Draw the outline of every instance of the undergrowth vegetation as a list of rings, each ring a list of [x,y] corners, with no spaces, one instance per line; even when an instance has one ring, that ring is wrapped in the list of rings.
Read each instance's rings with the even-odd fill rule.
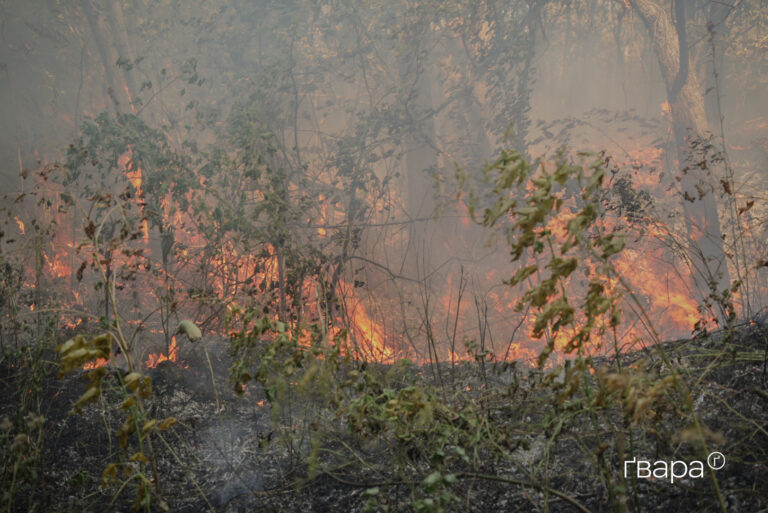
[[[651,333],[655,322],[612,263],[624,249],[626,235],[600,221],[604,207],[605,163],[600,155],[584,153],[571,160],[562,152],[552,166],[532,165],[517,151],[507,150],[486,166],[480,183],[459,170],[457,187],[476,222],[503,235],[518,269],[504,284],[525,287],[515,308],[531,313],[531,334],[542,343],[537,363],[507,361],[468,343],[471,362],[459,363],[430,358],[427,366],[404,359],[381,360],[353,333],[343,300],[335,294],[360,242],[360,194],[385,197],[385,186],[372,174],[338,172],[338,190],[348,192],[349,223],[330,238],[313,237],[298,227],[307,209],[315,208],[299,172],[289,172],[273,133],[260,120],[258,97],[236,108],[224,146],[208,152],[175,153],[162,135],[131,116],[99,117],[88,123],[64,165],[44,170],[35,200],[50,216],[34,225],[35,284],[25,284],[21,255],[2,255],[3,391],[17,402],[4,405],[0,436],[3,511],[173,510],[189,499],[200,509],[223,510],[238,501],[263,510],[291,511],[317,486],[330,488],[350,510],[427,512],[497,510],[578,511],[644,511],[675,502],[701,510],[729,511],[736,502],[747,510],[768,500],[760,483],[766,463],[765,392],[755,384],[765,379],[766,335],[762,324],[737,325],[730,290],[710,294],[727,321],[718,331],[669,345],[656,337],[644,351],[626,352],[616,332],[626,319],[621,304],[631,304]],[[152,330],[164,341],[167,355],[178,337],[202,363],[193,379],[209,390],[207,420],[236,446],[241,439],[232,434],[239,405],[259,403],[273,427],[257,444],[272,459],[254,459],[281,472],[267,484],[217,501],[192,470],[199,447],[194,422],[166,405],[152,387],[161,370],[143,369],[144,340]],[[54,212],[71,216],[81,267],[46,291],[40,271],[46,232],[61,222]],[[72,414],[92,415],[87,432],[65,431],[75,445],[93,436],[101,457],[85,462],[75,448],[63,474],[46,455],[46,444],[61,445],[64,398]],[[727,470],[693,473],[671,485],[660,472],[651,480],[627,470],[626,461],[705,461],[715,449],[728,457]],[[54,286],[71,277],[96,292],[65,340],[56,323],[71,312],[61,310]],[[151,260],[142,248],[148,229],[160,233],[160,262]],[[237,462],[218,446],[230,479],[247,481]],[[215,340],[228,342],[228,376],[216,365]],[[35,293],[33,316],[20,313],[21,293]],[[70,489],[70,502],[51,505],[57,488]],[[753,394],[760,403],[744,411],[742,394]],[[86,378],[86,385],[56,380],[72,374]],[[576,292],[568,284],[578,276],[585,284]],[[150,311],[154,324],[133,314]],[[203,247],[190,236],[193,230],[203,235]],[[179,482],[191,491],[182,498]]]
[[[201,0],[197,2],[0,0],[0,185],[0,513],[35,512],[476,512],[768,512],[768,120],[758,105],[768,105],[768,4],[763,0],[399,1]]]

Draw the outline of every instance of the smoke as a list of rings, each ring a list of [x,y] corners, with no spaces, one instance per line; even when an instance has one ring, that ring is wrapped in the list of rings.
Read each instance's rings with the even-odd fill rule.
[[[349,311],[366,311],[357,332],[367,324],[392,347],[426,359],[425,340],[434,339],[442,354],[465,358],[464,343],[502,355],[514,346],[521,356],[535,348],[514,310],[517,297],[501,282],[512,274],[504,239],[475,226],[457,195],[455,165],[479,182],[484,159],[493,159],[500,146],[514,144],[528,156],[548,161],[557,149],[604,151],[615,171],[610,186],[621,183],[622,192],[639,187],[653,200],[653,218],[679,230],[682,222],[666,92],[648,32],[636,14],[621,3],[596,1],[562,4],[480,2],[477,6],[433,12],[426,8],[394,4],[377,9],[362,4],[348,12],[331,6],[300,3],[288,10],[273,4],[224,1],[182,9],[172,5],[124,4],[118,17],[111,11],[89,19],[73,5],[52,6],[45,2],[4,2],[0,70],[0,178],[8,191],[20,193],[19,168],[36,168],[38,160],[54,160],[76,137],[81,122],[102,112],[133,114],[168,136],[168,147],[194,162],[232,133],[231,122],[248,122],[274,168],[286,173],[292,191],[310,188],[310,197],[294,207],[306,210],[305,228],[291,227],[296,238],[344,265],[326,269],[337,289],[351,284]],[[715,28],[713,40],[704,29],[714,7],[702,6],[688,11],[692,62],[705,90],[707,114],[716,139],[724,134],[738,183],[744,186],[768,158],[766,113],[758,108],[767,103],[764,60],[747,61],[758,40],[744,36],[741,54],[726,46],[727,37],[738,35],[746,13],[738,12]],[[149,248],[157,257],[168,234],[145,230]],[[190,167],[200,185],[209,188],[218,176],[204,176],[202,164]],[[146,168],[132,180],[147,189],[158,169]],[[181,214],[159,201],[167,225],[180,224]],[[247,251],[245,245],[230,251],[241,265]],[[54,256],[52,264],[73,271],[71,254],[67,266]],[[248,110],[248,116],[226,115],[232,109]],[[636,206],[641,203],[624,194],[622,202]],[[126,47],[130,58],[112,53]],[[195,246],[191,236],[181,244]]]

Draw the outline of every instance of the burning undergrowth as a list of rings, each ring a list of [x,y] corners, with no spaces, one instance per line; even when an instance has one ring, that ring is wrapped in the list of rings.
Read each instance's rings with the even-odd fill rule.
[[[233,109],[221,146],[205,152],[196,147],[184,154],[172,148],[164,133],[151,128],[133,115],[101,116],[85,124],[81,138],[68,149],[66,162],[45,167],[34,179],[30,192],[15,198],[22,205],[43,207],[43,215],[32,224],[14,216],[19,235],[30,240],[34,230],[37,269],[28,259],[19,274],[28,290],[41,285],[55,290],[56,304],[63,308],[60,325],[87,330],[109,323],[115,313],[109,299],[110,282],[122,311],[129,349],[151,366],[174,353],[171,325],[185,316],[196,320],[205,331],[227,337],[238,328],[231,324],[241,310],[260,311],[272,321],[280,320],[297,333],[316,325],[327,340],[343,332],[346,348],[357,358],[388,363],[402,357],[417,361],[493,359],[536,361],[545,346],[554,348],[553,357],[559,358],[569,335],[536,329],[536,312],[544,303],[519,308],[525,291],[549,279],[542,263],[552,250],[542,238],[507,263],[508,226],[489,237],[472,222],[471,204],[451,207],[464,218],[449,234],[438,219],[430,228],[435,230],[430,241],[417,223],[410,234],[370,228],[392,224],[388,212],[401,207],[374,167],[352,176],[340,161],[312,174],[318,191],[307,191],[304,171],[288,172],[282,145],[264,118],[264,102],[253,100]],[[738,209],[737,223],[742,235],[727,248],[734,256],[729,272],[739,276],[727,292],[696,255],[697,246],[686,238],[682,215],[663,220],[660,211],[671,211],[669,184],[636,182],[660,165],[658,153],[634,153],[626,163],[602,154],[608,174],[593,199],[597,204],[587,237],[613,237],[623,240],[601,287],[611,293],[632,292],[618,300],[626,321],[615,325],[611,344],[600,344],[593,332],[591,350],[595,355],[614,345],[636,348],[699,330],[722,328],[729,314],[745,316],[757,310],[764,292],[765,273],[759,265],[759,230],[750,217],[754,201]],[[551,233],[550,242],[562,246],[581,207],[574,183],[566,181],[550,199],[558,210],[546,214],[538,231]],[[572,297],[585,297],[600,263],[586,254],[574,256],[584,262],[565,276],[562,285]],[[541,170],[537,167],[505,200],[533,201]],[[412,263],[413,244],[422,244],[423,261]],[[399,271],[389,261],[399,248],[403,253]],[[432,264],[435,251],[454,256]],[[478,185],[477,194],[486,194],[489,182]],[[740,199],[733,195],[725,198],[737,205]],[[25,314],[34,316],[34,300]]]
[[[763,2],[686,2],[682,0],[417,2],[149,2],[0,2],[3,134],[0,140],[0,338],[0,511],[457,511],[758,511],[766,509],[766,307],[768,300],[766,140],[765,9]],[[696,467],[715,452],[722,469]]]
[[[161,134],[131,115],[90,120],[64,163],[44,168],[31,192],[16,199],[41,207],[41,220],[13,219],[34,257],[5,267],[12,340],[20,366],[6,369],[14,403],[4,404],[4,434],[11,448],[3,454],[12,489],[9,510],[28,506],[23,494],[40,486],[45,500],[61,500],[48,483],[55,478],[72,488],[70,509],[201,510],[273,509],[454,510],[469,502],[558,510],[643,509],[644,500],[660,506],[681,498],[691,505],[763,505],[764,495],[742,492],[757,481],[755,469],[765,465],[764,454],[745,451],[744,436],[762,440],[763,405],[747,411],[737,384],[761,399],[765,354],[763,320],[739,327],[736,320],[755,311],[748,301],[760,297],[763,262],[735,265],[742,278],[723,290],[713,275],[702,289],[695,258],[679,236],[681,227],[654,217],[650,194],[641,194],[603,154],[558,155],[548,164],[530,165],[518,151],[506,150],[484,167],[481,181],[458,172],[459,207],[466,219],[452,241],[437,232],[435,246],[460,253],[490,241],[504,257],[470,260],[455,273],[404,260],[399,271],[365,250],[371,238],[408,246],[427,234],[415,223],[409,232],[371,232],[390,195],[375,172],[351,174],[340,160],[312,177],[322,194],[309,194],[306,174],[287,171],[281,145],[258,114],[258,101],[233,112],[222,147],[179,154]],[[622,460],[659,454],[693,460],[714,446],[735,461],[729,472],[685,482],[685,488],[665,488],[622,473]],[[733,428],[707,413],[725,408],[731,398],[738,402],[727,417],[741,420]],[[663,339],[695,330],[695,342],[664,346]],[[76,376],[85,381],[54,381],[53,359],[60,361],[59,377]],[[19,416],[35,399],[36,416]]]

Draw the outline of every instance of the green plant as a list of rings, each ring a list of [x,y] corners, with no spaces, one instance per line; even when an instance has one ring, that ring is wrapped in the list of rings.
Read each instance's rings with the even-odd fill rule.
[[[109,331],[88,339],[82,335],[78,335],[57,347],[61,362],[60,379],[70,373],[82,370],[86,365],[102,361],[110,362],[113,357],[113,346],[117,345],[129,368],[125,374],[119,370],[110,373],[108,367],[102,366],[86,371],[84,376],[89,382],[84,393],[74,404],[72,413],[81,413],[85,406],[98,400],[102,395],[102,386],[107,376],[115,376],[114,386],[123,399],[119,409],[125,412],[124,421],[116,433],[122,457],[118,463],[108,463],[102,475],[102,489],[119,482],[113,503],[127,485],[134,484],[136,495],[132,509],[150,511],[153,495],[160,506],[167,509],[161,493],[161,484],[151,437],[155,430],[164,430],[176,423],[176,419],[170,416],[162,421],[149,417],[143,403],[152,394],[152,380],[141,371],[132,358],[131,345],[124,334],[116,293],[115,275],[108,272],[112,249],[117,248],[132,238],[133,219],[120,209],[121,201],[102,196],[102,201],[116,201],[99,220],[98,226],[88,217],[85,233],[91,244],[91,259],[93,266],[97,268],[102,280],[97,283],[97,288],[103,287],[112,313],[103,321]],[[105,226],[112,222],[111,213],[116,211],[121,212],[115,238],[109,241],[109,254],[103,254],[101,240]],[[136,443],[134,448],[130,443],[131,439]],[[151,480],[147,470],[151,470]]]
[[[523,263],[534,257],[535,263],[521,266],[506,283],[513,287],[534,276],[538,279],[526,288],[518,305],[518,311],[530,306],[536,314],[532,329],[533,337],[546,337],[546,343],[539,357],[539,366],[543,366],[555,350],[555,341],[560,339],[560,348],[565,354],[576,353],[576,359],[557,366],[544,377],[542,383],[553,392],[553,414],[544,458],[537,468],[547,465],[550,449],[567,429],[583,418],[590,424],[595,450],[585,443],[582,448],[598,468],[601,481],[615,511],[625,511],[628,505],[627,495],[632,488],[633,508],[640,509],[636,481],[626,484],[618,467],[620,461],[635,457],[636,428],[650,418],[658,426],[665,408],[688,422],[686,439],[699,447],[700,454],[708,454],[709,429],[700,421],[691,399],[692,391],[666,353],[656,333],[657,352],[669,371],[648,377],[642,365],[624,368],[615,330],[621,321],[620,301],[623,292],[647,319],[642,306],[622,277],[612,267],[610,259],[624,249],[624,237],[619,233],[605,230],[601,223],[601,185],[605,174],[602,159],[596,154],[579,154],[592,162],[579,165],[568,163],[561,152],[551,174],[543,164],[533,170],[518,152],[503,150],[500,158],[484,167],[485,177],[494,186],[489,194],[491,205],[484,208],[480,223],[489,227],[502,223],[513,260]],[[581,304],[576,308],[569,297],[569,277],[580,268],[588,280]],[[613,374],[596,365],[592,355],[604,349],[603,340],[607,334],[610,340],[616,368]],[[558,236],[552,224],[568,201],[572,206],[564,228]],[[474,215],[480,200],[471,188],[468,193],[468,209]],[[717,478],[710,472],[713,488],[721,509],[725,508]],[[726,295],[716,302],[727,307],[729,323],[735,317]],[[620,406],[623,410],[623,422],[615,423],[615,409]],[[466,176],[459,172],[459,184],[467,184]],[[678,435],[666,433],[667,441]],[[612,426],[606,435],[604,425]],[[542,265],[540,256],[549,260]],[[549,272],[542,276],[542,267]],[[726,338],[733,335],[729,329]]]

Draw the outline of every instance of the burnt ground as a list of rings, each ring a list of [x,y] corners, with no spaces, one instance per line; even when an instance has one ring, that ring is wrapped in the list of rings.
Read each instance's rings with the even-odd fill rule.
[[[251,383],[240,398],[227,383],[230,363],[225,355],[212,361],[218,385],[214,394],[207,362],[196,353],[182,354],[183,365],[167,362],[146,372],[153,378],[153,392],[146,405],[150,418],[176,417],[178,423],[152,437],[160,484],[150,510],[187,512],[294,511],[318,512],[357,511],[497,511],[606,512],[615,510],[672,512],[721,511],[717,488],[727,512],[768,512],[768,377],[766,373],[767,331],[756,325],[742,326],[730,342],[722,334],[663,344],[664,358],[657,347],[624,356],[623,368],[645,368],[644,376],[665,376],[672,364],[691,392],[690,399],[705,431],[708,447],[725,455],[727,466],[715,472],[717,487],[708,470],[702,478],[621,480],[604,473],[620,471],[622,457],[632,445],[634,453],[650,460],[700,460],[702,451],[686,437],[691,423],[680,414],[682,397],[668,391],[655,398],[653,422],[630,423],[620,400],[614,423],[606,415],[597,419],[597,427],[562,399],[563,387],[543,385],[548,381],[541,371],[486,365],[485,373],[476,365],[442,366],[443,388],[462,391],[443,400],[458,411],[469,402],[479,405],[495,436],[505,433],[499,453],[478,445],[471,464],[455,459],[446,465],[453,476],[443,487],[454,495],[441,505],[439,493],[431,493],[432,502],[418,502],[430,464],[428,455],[407,454],[396,471],[392,451],[417,449],[418,445],[394,444],[390,436],[356,438],[344,423],[344,416],[301,399],[270,405],[261,386]],[[78,415],[67,414],[86,386],[78,375],[59,380],[54,354],[43,353],[33,381],[28,366],[4,362],[0,372],[0,417],[9,419],[3,426],[3,511],[130,511],[136,496],[135,484],[111,484],[102,489],[102,474],[109,462],[124,461],[136,448],[121,449],[115,434],[126,414],[118,406],[124,398],[117,390],[116,368],[105,377],[101,399]],[[434,381],[431,369],[414,367],[414,380]],[[313,429],[327,432],[320,448],[305,434]],[[27,411],[39,411],[45,419],[40,430],[36,425]],[[616,369],[617,361],[597,362],[599,368]],[[226,355],[223,344],[211,353]],[[608,490],[621,499],[612,505]],[[18,434],[30,437],[19,445]]]

